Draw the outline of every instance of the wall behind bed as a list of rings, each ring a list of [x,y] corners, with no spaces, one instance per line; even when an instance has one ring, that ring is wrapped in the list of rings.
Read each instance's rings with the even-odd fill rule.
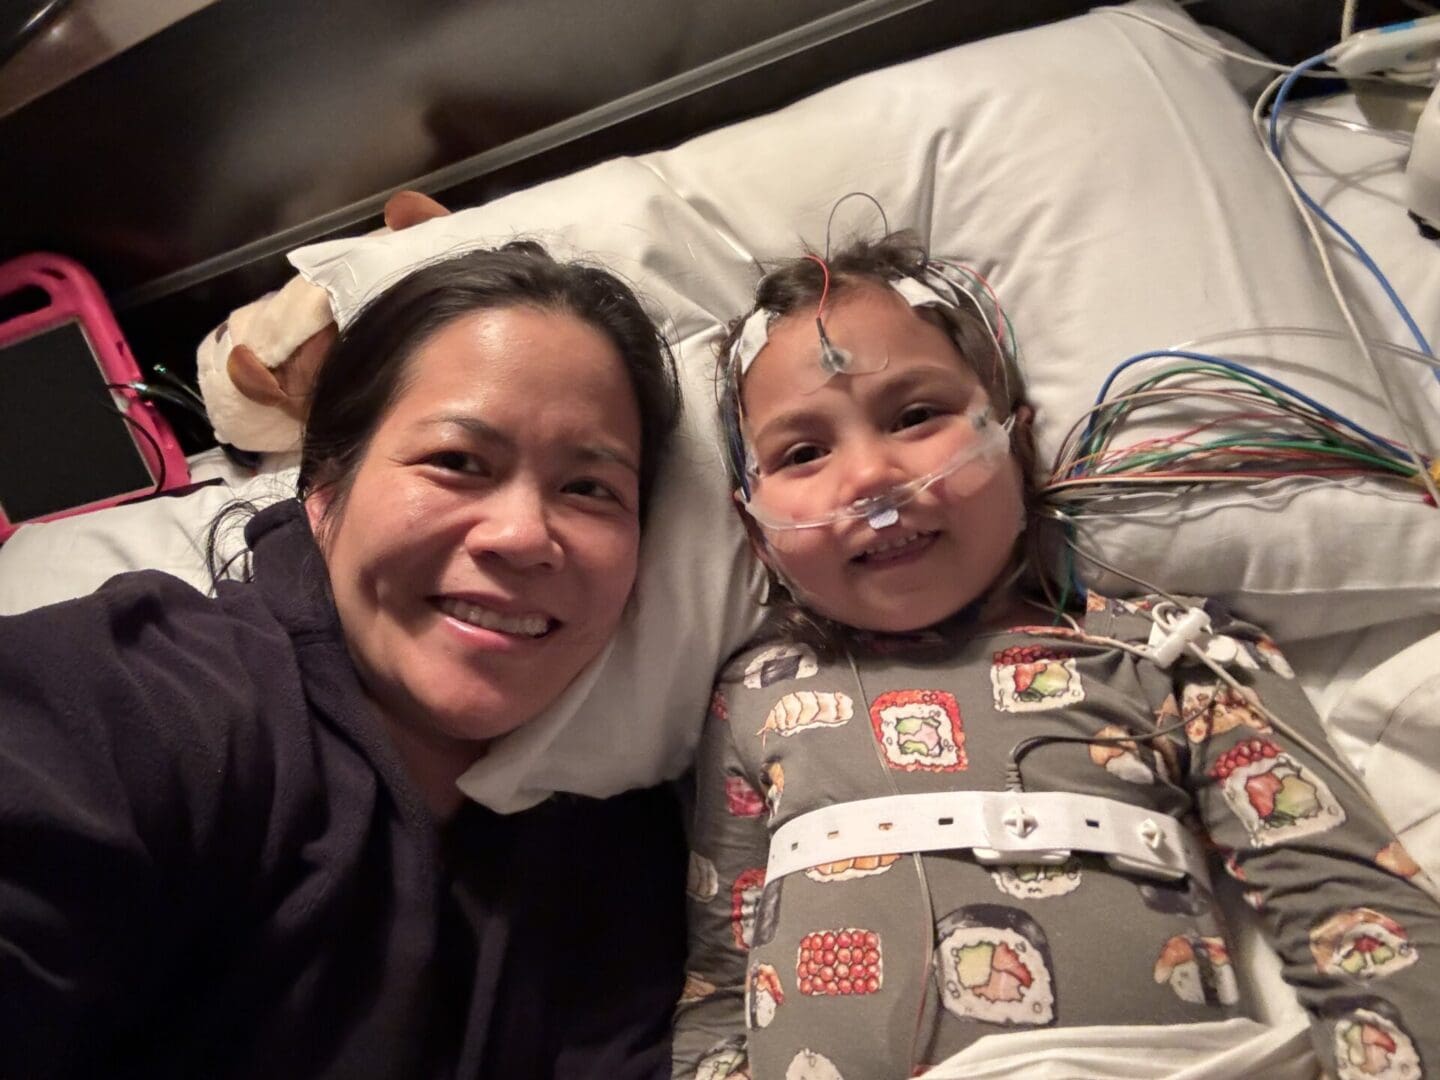
[[[639,153],[771,109],[855,74],[958,43],[1065,17],[1092,6],[1082,0],[725,0],[634,0],[600,5],[589,0],[330,0],[322,5],[226,0],[199,9],[29,102],[0,77],[0,260],[37,248],[72,255],[97,274],[140,361],[193,371],[194,344],[229,311],[289,277],[283,253],[306,242],[375,228],[385,195],[398,187],[419,187],[454,207],[473,205],[618,154]],[[1334,39],[1341,17],[1339,0],[1198,0],[1191,12],[1279,58],[1302,59]],[[26,43],[14,62],[41,65],[65,34],[109,0],[73,0],[47,32]],[[1361,4],[1361,26],[1404,15],[1400,2]]]

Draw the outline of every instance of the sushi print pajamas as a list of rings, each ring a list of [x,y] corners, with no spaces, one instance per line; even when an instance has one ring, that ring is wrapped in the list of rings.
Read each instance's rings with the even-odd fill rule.
[[[949,642],[933,634],[874,639],[855,661],[821,662],[805,645],[769,644],[740,654],[717,683],[700,750],[690,873],[690,948],[686,988],[677,1012],[675,1076],[706,1079],[865,1080],[911,1076],[989,1034],[1069,1025],[1193,1023],[1245,1015],[1215,902],[1204,882],[1172,883],[1113,871],[1100,856],[1078,855],[1057,866],[984,866],[967,851],[848,858],[765,881],[770,835],[788,820],[827,804],[904,793],[1003,789],[1012,748],[1031,737],[1169,735],[1103,744],[1040,740],[1019,759],[1025,790],[1094,794],[1171,814],[1193,828],[1256,910],[1311,1018],[1319,1058],[1340,1080],[1440,1080],[1440,907],[1422,886],[1423,872],[1341,777],[1251,707],[1255,697],[1313,743],[1329,747],[1315,714],[1275,645],[1252,627],[1211,614],[1216,633],[1204,646],[1245,688],[1237,693],[1191,657],[1167,670],[1093,636],[1145,644],[1152,624],[1139,602],[1091,598],[1081,634],[1064,627],[1019,627]]]

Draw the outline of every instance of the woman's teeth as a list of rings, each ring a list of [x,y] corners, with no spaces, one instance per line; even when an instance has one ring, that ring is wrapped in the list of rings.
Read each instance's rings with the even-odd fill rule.
[[[498,632],[535,638],[545,635],[551,628],[551,621],[544,616],[534,615],[509,616],[463,601],[446,599],[441,601],[438,606],[443,613],[471,625]]]

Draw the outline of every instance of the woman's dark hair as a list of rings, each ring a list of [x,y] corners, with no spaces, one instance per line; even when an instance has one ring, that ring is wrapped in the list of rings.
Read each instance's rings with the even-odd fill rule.
[[[771,267],[757,284],[753,309],[767,311],[772,322],[799,312],[811,318],[825,290],[828,267],[829,302],[858,288],[882,286],[904,277],[923,281],[932,258],[913,231],[903,230],[872,240],[857,240],[824,259],[811,250]],[[961,355],[977,374],[1000,420],[1020,412],[1012,432],[1011,450],[1022,468],[1026,513],[1033,522],[1039,499],[1034,480],[1037,454],[1029,418],[1033,412],[1025,400],[1018,373],[1008,368],[990,329],[976,312],[962,305],[941,314],[933,309],[916,309],[921,316],[940,319]],[[764,633],[808,644],[831,655],[869,636],[811,611],[796,602],[772,570],[769,575],[769,602],[775,610]],[[724,454],[733,487],[742,484],[743,454],[740,448],[740,382],[732,354],[749,313],[731,321],[717,346],[717,401],[721,431],[728,444]],[[1036,573],[1046,558],[1037,548],[1037,530],[1027,530],[1018,542],[1012,569],[1026,563]]]
[[[323,488],[333,489],[326,517],[340,513],[370,440],[401,391],[410,360],[433,335],[456,319],[477,311],[519,305],[570,315],[604,333],[622,357],[641,417],[640,506],[643,521],[663,450],[678,422],[681,400],[673,357],[664,338],[631,289],[614,274],[595,266],[554,260],[538,243],[517,240],[498,249],[474,250],[420,267],[370,301],[339,335],[319,371],[313,390],[303,440],[298,485],[300,498]]]

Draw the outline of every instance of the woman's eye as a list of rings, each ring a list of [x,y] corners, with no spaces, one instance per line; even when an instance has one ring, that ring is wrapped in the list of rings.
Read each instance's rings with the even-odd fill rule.
[[[563,489],[565,493],[616,502],[621,501],[617,492],[608,485],[598,480],[588,478],[569,482]]]
[[[433,454],[426,460],[428,464],[444,471],[473,475],[481,475],[486,470],[483,463],[476,455],[456,450],[449,450]]]
[[[779,458],[777,462],[777,468],[782,469],[801,466],[817,460],[823,456],[824,452],[822,448],[813,444],[801,444],[785,451]]]

